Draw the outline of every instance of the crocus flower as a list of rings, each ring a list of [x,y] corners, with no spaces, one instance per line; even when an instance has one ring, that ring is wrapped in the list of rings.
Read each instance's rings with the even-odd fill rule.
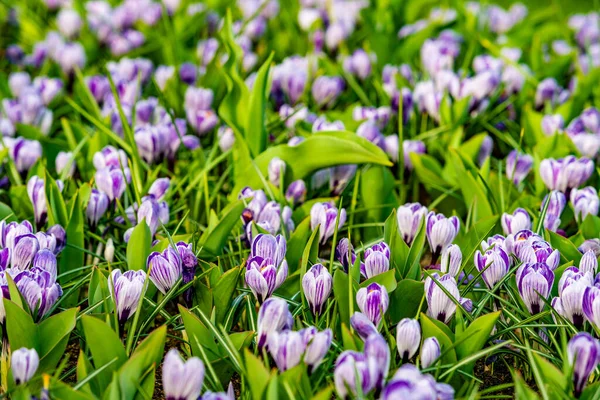
[[[86,62],[86,56],[84,47],[80,43],[76,42],[72,42],[64,45],[61,49],[57,61],[65,74],[72,74],[76,68],[81,69],[85,66]]]
[[[426,231],[427,237],[431,250],[434,255],[434,259],[437,259],[445,247],[452,243],[459,231],[459,226],[460,222],[456,216],[454,216],[447,218],[442,214],[437,214],[431,210],[426,218]]]
[[[413,171],[413,166],[410,155],[413,154],[426,154],[426,147],[423,141],[415,140],[404,140],[402,144],[403,151],[404,163],[405,168],[409,171]]]
[[[434,337],[429,337],[423,341],[423,343],[420,354],[421,367],[426,368],[430,367],[440,356],[441,352],[440,342]]]
[[[114,269],[108,279],[108,284],[111,295],[115,304],[118,317],[120,324],[123,324],[136,312],[140,298],[143,294],[144,284],[146,277],[146,273],[142,270],[135,271],[130,270],[123,273],[118,269]]]
[[[493,289],[497,283],[501,281],[507,274],[510,268],[510,261],[508,256],[504,250],[500,247],[489,248],[483,255],[479,250],[476,251],[475,256],[475,266],[478,271],[482,273],[482,277],[489,289]]]
[[[507,178],[511,180],[516,186],[520,185],[529,173],[533,165],[533,159],[532,155],[519,153],[517,150],[513,150],[508,154],[506,161],[506,172]]]
[[[58,173],[66,178],[70,178],[74,173],[76,167],[72,152],[62,152],[62,151],[57,154],[55,162],[56,169]]]
[[[344,271],[348,271],[350,266],[355,264],[356,256],[352,245],[348,238],[342,238],[338,243],[336,247],[335,254],[337,260],[343,265]]]
[[[568,156],[564,158],[556,160],[551,158],[542,160],[540,164],[540,175],[547,188],[551,190],[557,190],[566,193],[572,189],[580,186],[588,180],[594,171],[594,163],[592,160],[585,158],[578,159],[573,156]]]
[[[595,254],[596,258],[600,256],[600,239],[589,239],[585,241],[579,246],[578,250],[583,254],[584,254],[589,251],[591,251]]]
[[[128,167],[128,161],[126,153],[120,149],[117,150],[114,146],[105,146],[102,150],[95,153],[93,157],[93,163],[94,167],[98,170],[108,167],[112,167],[120,169]]]
[[[98,170],[95,175],[96,184],[99,190],[105,193],[108,197],[110,201],[114,201],[116,199],[120,199],[126,189],[127,185],[131,180],[130,170],[127,168],[122,169],[109,167]]]
[[[544,222],[544,227],[549,230],[556,231],[559,227],[561,222],[560,217],[566,205],[566,199],[565,195],[561,192],[555,190],[545,197],[542,203],[541,210],[542,212],[546,206],[546,202],[549,201],[546,211]]]
[[[279,267],[270,259],[259,256],[255,256],[247,260],[247,268],[245,278],[248,285],[259,302],[264,302],[286,279],[288,272],[288,268],[286,259]]]
[[[505,235],[515,234],[522,230],[531,230],[531,220],[529,215],[525,209],[521,208],[517,208],[512,214],[504,213],[501,218],[501,222],[503,230]]]
[[[307,189],[304,180],[300,179],[299,180],[293,181],[288,187],[285,194],[285,197],[288,202],[294,205],[303,203],[306,198]]]
[[[252,242],[250,257],[258,256],[272,260],[274,264],[278,267],[285,261],[286,247],[286,239],[281,235],[274,236],[267,234],[258,234]]]
[[[185,362],[181,357],[177,349],[171,349],[165,356],[162,368],[162,381],[165,398],[169,400],[195,400],[199,398],[201,392],[204,379],[205,369],[203,362],[197,357],[191,357]]]
[[[554,279],[554,274],[550,268],[544,263],[527,263],[522,265],[516,272],[516,280],[518,289],[522,299],[531,314],[537,314],[543,309],[545,304],[541,297],[547,298],[550,293]]]
[[[361,137],[367,140],[381,148],[385,150],[385,139],[378,126],[375,121],[367,120],[358,127],[356,131],[357,136]]]
[[[404,364],[398,369],[389,383],[384,389],[381,396],[382,400],[406,399],[410,398],[429,399],[450,400],[454,398],[454,391],[451,386],[444,384],[436,383],[434,378],[428,374],[421,374],[417,367],[411,364]]]
[[[586,332],[580,332],[573,337],[569,342],[567,347],[567,351],[569,362],[573,367],[573,373],[574,393],[577,398],[581,395],[590,375],[600,362],[600,342],[596,339]]]
[[[600,289],[595,286],[590,286],[585,289],[583,297],[583,305],[582,309],[585,316],[588,321],[598,329],[600,326]]]
[[[328,270],[321,264],[314,264],[307,272],[302,279],[302,285],[304,294],[313,314],[317,315],[321,313],[324,305],[331,292],[332,284],[332,277]]]
[[[414,356],[419,348],[421,337],[421,329],[418,321],[410,318],[403,318],[398,324],[396,328],[397,348],[400,355],[404,363]]]
[[[33,206],[36,224],[39,226],[45,222],[47,213],[47,208],[45,188],[44,180],[36,176],[32,176],[29,180],[27,184],[27,192],[30,200]]]
[[[389,297],[386,288],[376,283],[371,283],[371,284],[358,290],[356,297],[356,300],[359,308],[375,326],[378,326],[389,306]]]
[[[270,162],[268,166],[268,177],[270,182],[275,186],[279,186],[281,179],[285,174],[286,168],[286,163],[278,157],[274,157]]]
[[[82,25],[82,20],[80,15],[74,9],[63,8],[57,15],[56,19],[57,25],[60,31],[65,37],[69,38],[73,38],[78,35]]]
[[[427,213],[427,208],[418,203],[407,203],[407,204],[400,206],[397,211],[397,220],[399,232],[406,243],[410,245],[416,235],[421,224]]]
[[[95,227],[100,219],[104,214],[108,208],[110,201],[108,197],[105,193],[100,191],[96,189],[92,189],[87,206],[86,211],[86,215],[89,222],[92,227]]]
[[[182,82],[188,85],[193,85],[196,81],[198,70],[196,66],[192,63],[183,63],[179,69],[179,75]]]
[[[362,80],[364,80],[370,75],[371,71],[371,60],[368,54],[362,49],[357,49],[352,55],[345,58],[343,64],[344,70],[348,73],[356,76]]]
[[[569,267],[564,272],[559,282],[558,288],[560,305],[561,315],[580,329],[583,327],[584,318],[583,303],[585,289],[593,285],[593,276],[590,272],[585,273],[574,267]]]
[[[15,237],[14,240],[14,246],[10,248],[11,250],[11,264],[14,269],[18,271],[23,271],[29,268],[35,256],[39,249],[39,243],[35,235],[28,233]]]
[[[55,239],[56,245],[53,251],[56,254],[60,253],[64,249],[66,245],[66,232],[64,228],[57,224],[52,226],[46,231],[47,235],[52,235]]]
[[[320,76],[313,82],[312,89],[312,95],[315,101],[320,107],[325,106],[332,106],[342,92],[345,86],[344,80],[340,77],[336,76]]]
[[[310,215],[311,217],[311,229],[314,230],[319,225],[319,236],[321,244],[325,244],[330,237],[332,237],[336,228],[336,219],[338,219],[338,212],[339,214],[339,221],[337,227],[338,230],[343,226],[346,220],[346,210],[344,209],[339,210],[331,203],[326,202],[324,203],[316,203],[312,206]]]
[[[332,195],[336,196],[342,193],[347,186],[350,181],[354,176],[356,172],[356,165],[340,165],[329,169],[329,187]]]
[[[390,251],[389,247],[385,242],[381,242],[366,249],[364,255],[364,262],[361,266],[361,273],[368,279],[388,271],[390,264]]]
[[[296,331],[286,330],[281,332],[275,332],[269,336],[268,343],[268,349],[274,360],[278,368],[282,372],[294,367],[299,364],[306,348],[306,345],[303,339],[303,335]]]
[[[261,306],[259,310],[257,324],[257,344],[259,348],[263,348],[268,343],[269,337],[273,334],[287,329],[291,329],[293,325],[293,318],[288,308],[288,304],[285,300],[278,298],[268,298]]]
[[[358,393],[357,385],[360,385],[360,391],[364,394],[369,393],[374,387],[375,382],[371,376],[369,360],[365,354],[354,351],[348,350],[341,353],[337,359],[335,364],[334,377],[335,387],[338,394],[341,398],[345,398],[349,395],[355,397]]]
[[[545,135],[550,136],[558,132],[561,132],[564,127],[564,118],[559,114],[552,115],[545,115],[542,119],[541,124],[542,130]]]
[[[18,385],[28,382],[35,374],[39,365],[39,355],[35,349],[28,349],[24,347],[13,351],[11,357],[11,364],[10,364],[14,381]]]
[[[598,268],[598,263],[596,254],[593,250],[589,250],[584,253],[581,259],[579,265],[579,270],[584,273],[589,273],[593,276],[595,276]]]
[[[581,222],[589,215],[597,215],[599,210],[600,202],[596,188],[589,186],[582,189],[573,189],[570,194],[570,198],[574,211],[576,221]]]
[[[541,240],[532,240],[520,247],[520,251],[518,256],[521,261],[528,263],[532,263],[541,262],[546,264],[551,270],[555,270],[560,261],[560,253],[557,249],[553,249],[548,242]]]
[[[179,252],[170,247],[169,247],[162,252],[162,254],[158,252],[153,252],[148,256],[146,269],[149,271],[149,278],[155,285],[161,293],[165,294],[172,288],[182,275],[182,264]]]
[[[447,323],[451,320],[456,310],[456,303],[460,298],[460,294],[455,279],[450,275],[445,275],[441,277],[436,273],[426,278],[424,288],[426,299],[428,306],[427,315],[442,322]],[[438,285],[442,285],[453,298],[452,300]]]
[[[451,244],[450,246],[446,247],[442,253],[441,259],[440,270],[441,272],[446,273],[456,278],[459,274],[462,262],[462,253],[459,247],[455,244]]]
[[[332,333],[331,329],[326,329],[320,332],[314,327],[311,326],[300,331],[306,348],[304,355],[304,361],[311,369],[313,371],[318,367],[326,355],[332,343]]]
[[[29,140],[22,138],[18,138],[9,141],[8,138],[4,138],[4,142],[9,149],[9,154],[14,163],[16,168],[19,173],[25,173],[42,157],[42,148],[40,143],[35,140]]]
[[[391,355],[390,350],[386,341],[380,334],[370,336],[365,340],[364,351],[365,355],[368,357],[372,379],[376,390],[380,391],[383,387],[384,382],[387,377],[389,371]]]
[[[368,317],[364,314],[360,312],[355,312],[350,319],[351,325],[353,329],[357,332],[361,339],[366,340],[370,335],[374,334],[378,334],[378,330]]]

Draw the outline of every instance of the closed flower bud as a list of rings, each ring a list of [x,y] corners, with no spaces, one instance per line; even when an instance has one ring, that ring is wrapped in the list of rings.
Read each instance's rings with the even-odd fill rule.
[[[441,254],[442,250],[452,242],[458,233],[460,223],[457,217],[455,216],[448,218],[441,214],[437,214],[432,211],[426,216],[426,230],[427,238],[435,260]]]
[[[227,126],[223,125],[218,129],[217,134],[219,141],[219,146],[222,152],[226,152],[233,148],[235,141],[235,135],[232,129]]]
[[[24,347],[12,352],[10,364],[14,381],[18,385],[28,382],[35,374],[39,365],[39,357],[37,351],[34,349],[28,349]]]
[[[347,186],[350,181],[354,176],[356,172],[356,165],[340,165],[329,169],[329,187],[332,194],[336,196],[342,193]]]
[[[459,274],[462,262],[462,253],[459,247],[455,244],[451,244],[442,252],[440,268],[440,272],[446,273],[456,278]]]
[[[312,94],[313,98],[319,107],[328,106],[332,106],[344,89],[345,85],[344,81],[341,77],[335,76],[320,76],[313,82],[312,89]]]
[[[137,211],[137,224],[141,223],[145,221],[149,228],[152,235],[155,234],[161,222],[159,218],[160,209],[159,204],[152,196],[148,196],[142,200],[142,203]]]
[[[550,136],[555,134],[561,132],[564,127],[564,118],[559,114],[552,115],[545,115],[542,119],[541,124],[542,130],[545,135]]]
[[[170,178],[159,178],[154,181],[149,190],[148,194],[153,196],[158,201],[163,199],[170,186]]]
[[[508,154],[506,161],[506,172],[507,178],[511,180],[516,186],[520,185],[525,179],[529,173],[533,165],[533,157],[528,154],[520,154],[517,150],[513,150]]]
[[[269,180],[273,185],[278,186],[280,185],[281,179],[285,174],[286,169],[286,165],[284,161],[277,157],[274,157],[270,162],[268,166],[268,176]]]
[[[300,179],[299,180],[293,181],[288,187],[285,194],[286,200],[290,203],[294,205],[303,203],[306,198],[307,189],[304,180]]]
[[[372,283],[366,287],[359,289],[356,296],[356,300],[359,308],[375,326],[379,325],[389,305],[389,297],[386,288],[376,283]]]
[[[422,368],[427,368],[433,365],[436,360],[440,357],[441,352],[441,348],[438,340],[434,337],[429,337],[423,341],[420,355],[421,365]]]
[[[95,175],[96,183],[99,190],[103,192],[109,197],[110,201],[121,198],[126,189],[128,183],[130,182],[131,178],[130,172],[128,168],[122,170],[118,168],[104,168],[97,171]]]
[[[595,254],[596,258],[600,256],[600,239],[588,239],[583,242],[578,249],[584,255],[587,251],[591,251]]]
[[[397,220],[399,232],[406,243],[410,245],[417,233],[419,228],[427,213],[427,208],[418,203],[407,203],[407,204],[400,206],[397,211]]]
[[[332,277],[328,270],[321,264],[314,264],[307,272],[302,279],[302,286],[304,294],[313,314],[318,315],[323,311],[323,307],[331,292],[332,284]]]
[[[36,224],[41,225],[45,222],[47,213],[47,208],[45,188],[44,180],[36,176],[32,176],[29,180],[27,186],[27,192],[30,200],[33,206]]]
[[[108,167],[112,167],[120,169],[128,167],[128,160],[126,155],[124,151],[120,149],[118,150],[112,146],[105,146],[102,150],[95,153],[93,157],[93,161],[94,167],[98,170]]]
[[[578,159],[573,156],[568,156],[564,158],[556,160],[551,158],[542,160],[539,170],[541,178],[549,190],[557,190],[565,193],[569,190],[580,186],[588,180],[594,171],[594,163],[592,160],[585,158]]]
[[[319,236],[321,244],[325,244],[330,237],[332,237],[336,228],[336,219],[339,219],[339,221],[337,227],[339,230],[343,226],[346,220],[346,210],[344,209],[338,210],[333,204],[325,202],[327,203],[316,203],[312,206],[310,215],[311,219],[311,229],[314,230],[319,226]],[[339,213],[339,218],[338,217],[338,211]]]
[[[67,38],[73,38],[78,35],[82,25],[82,20],[80,15],[75,10],[71,9],[63,8],[57,15],[56,20],[59,31]]]
[[[574,267],[569,267],[564,272],[558,284],[558,289],[562,310],[561,315],[575,325],[578,329],[582,329],[584,321],[583,302],[585,289],[593,285],[593,277],[591,273],[585,273]]]
[[[522,230],[527,230],[531,229],[531,220],[529,215],[525,209],[521,208],[517,208],[512,214],[505,213],[502,215],[501,222],[504,233],[506,235],[514,234]]]
[[[360,312],[355,312],[350,319],[351,327],[357,332],[361,339],[366,340],[370,335],[374,334],[378,334],[377,328],[365,314]]]
[[[597,215],[599,210],[600,202],[596,188],[589,186],[582,189],[573,189],[570,194],[570,198],[574,211],[576,221],[581,222],[589,215]]]
[[[86,215],[89,222],[92,227],[95,227],[108,208],[110,202],[109,198],[105,193],[100,191],[96,189],[92,189],[86,210]]]
[[[455,301],[459,301],[460,295],[455,279],[450,275],[445,275],[441,277],[436,273],[426,279],[424,289],[426,299],[428,306],[427,315],[444,323],[448,323],[452,318],[456,310],[456,305]],[[446,289],[446,292],[439,287],[442,286]],[[447,291],[453,298],[449,297],[446,293]]]
[[[279,370],[282,372],[294,367],[299,364],[306,348],[306,345],[300,332],[287,330],[280,332],[276,332],[270,335],[268,341],[268,349],[274,360]]]
[[[175,68],[172,66],[167,66],[161,65],[157,67],[157,68],[154,74],[154,78],[157,84],[161,91],[165,90],[169,81],[175,76]]]
[[[318,367],[328,352],[332,342],[332,333],[331,329],[326,329],[320,332],[318,332],[316,328],[311,326],[300,331],[301,334],[306,347],[304,357],[304,361],[311,369],[313,371]]]
[[[39,243],[35,235],[31,234],[25,234],[15,238],[14,246],[11,253],[11,267],[18,271],[22,271],[28,269],[32,262],[34,257],[39,249]]]
[[[57,156],[55,163],[57,172],[62,176],[66,178],[70,178],[74,174],[76,166],[75,161],[73,157],[73,153],[69,152],[64,152],[60,151]]]
[[[203,362],[197,357],[192,357],[185,361],[183,361],[177,349],[172,349],[166,354],[162,368],[162,381],[165,398],[175,400],[194,400],[199,398],[201,392],[204,379],[205,369]]]
[[[376,390],[380,391],[382,388],[389,371],[391,355],[390,350],[386,341],[380,334],[370,336],[365,340],[364,352],[368,359],[370,370],[372,380]]]
[[[50,272],[40,269],[24,270],[14,277],[14,282],[26,301],[30,310],[36,315],[38,320],[45,316],[51,309],[63,292],[60,286],[56,281],[56,276]]]
[[[111,238],[109,238],[106,243],[106,246],[104,250],[104,257],[108,263],[112,263],[113,262],[115,249],[113,242]]]
[[[410,318],[403,318],[396,327],[397,332],[396,336],[397,342],[397,349],[404,363],[406,362],[414,356],[419,348],[421,337],[421,329],[418,321]]]
[[[52,226],[46,231],[47,235],[52,235],[55,239],[56,244],[54,250],[55,255],[59,253],[66,247],[66,231],[61,225],[57,224]]]
[[[589,250],[584,253],[580,261],[579,270],[583,273],[589,273],[593,276],[595,276],[598,268],[598,263],[596,255],[593,250]]]
[[[198,72],[197,66],[192,63],[183,63],[179,69],[179,75],[182,82],[188,85],[192,85],[195,84]]]
[[[268,298],[261,306],[259,310],[257,322],[257,344],[259,348],[263,348],[268,342],[269,337],[273,334],[293,327],[293,318],[288,308],[288,304],[285,300],[278,298]]]
[[[350,350],[346,350],[339,355],[335,363],[334,378],[335,386],[338,396],[345,399],[349,394],[353,397],[357,396],[358,392],[357,384],[360,386],[360,392],[366,395],[375,387],[371,374],[369,360],[365,354]]]
[[[551,291],[554,280],[554,273],[546,264],[538,262],[539,263],[528,263],[524,264],[517,270],[516,277],[517,286],[522,299],[531,314],[537,314],[543,309],[545,304],[541,297],[547,298]]]
[[[115,304],[117,314],[120,324],[123,324],[136,312],[140,298],[143,294],[146,274],[143,270],[136,271],[130,270],[123,273],[118,269],[114,269],[108,279],[108,284],[111,295]]]
[[[149,272],[149,277],[161,293],[165,294],[172,288],[182,275],[181,259],[177,251],[170,247],[169,247],[161,253],[154,252],[149,255],[147,261],[147,269]]]
[[[335,254],[336,259],[341,263],[346,273],[349,269],[349,267],[353,265],[356,260],[356,256],[352,245],[348,238],[342,238],[338,243],[336,247]]]
[[[568,359],[573,368],[573,373],[574,393],[576,398],[579,398],[584,389],[591,374],[600,362],[600,342],[596,339],[586,332],[580,332],[573,337],[569,342],[567,348]]]
[[[482,277],[489,289],[493,289],[497,283],[501,281],[507,274],[510,268],[510,261],[508,256],[501,247],[488,249],[483,255],[478,249],[475,254],[475,266],[482,275]]]
[[[364,255],[364,263],[361,268],[363,275],[368,279],[388,271],[390,264],[390,250],[388,246],[385,242],[381,242],[372,246],[372,247],[366,249]]]
[[[371,74],[371,60],[368,54],[362,49],[358,49],[350,56],[349,56],[344,60],[343,65],[344,70],[348,73],[357,76],[359,79],[364,80]]]
[[[42,270],[47,271],[55,280],[57,275],[57,260],[55,254],[50,250],[46,249],[42,249],[37,252],[34,258],[32,264],[32,268],[38,268]]]

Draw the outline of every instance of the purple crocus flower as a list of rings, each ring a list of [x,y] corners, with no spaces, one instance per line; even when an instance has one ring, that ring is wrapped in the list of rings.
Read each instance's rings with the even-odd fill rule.
[[[46,234],[54,236],[56,242],[56,246],[53,253],[58,254],[66,247],[66,233],[65,229],[61,226],[57,224],[58,225],[54,225],[47,229]]]
[[[573,367],[573,373],[574,393],[576,398],[579,398],[584,389],[591,374],[600,362],[600,342],[596,339],[586,332],[580,332],[573,337],[569,342],[567,348],[567,353],[569,362]]]
[[[553,191],[545,197],[542,203],[541,210],[543,210],[546,206],[546,202],[549,201],[546,211],[544,222],[544,227],[549,230],[556,231],[559,227],[561,222],[560,217],[566,205],[566,199],[565,195],[561,192],[557,191]]]
[[[92,227],[95,227],[100,219],[104,214],[108,208],[110,201],[108,197],[105,193],[100,191],[96,189],[92,189],[86,210],[86,215],[89,222]]]
[[[339,214],[339,221],[337,227],[338,231],[343,226],[346,220],[346,210],[344,209],[339,210],[331,203],[326,202],[324,203],[316,203],[312,206],[310,215],[311,219],[311,229],[314,230],[319,226],[319,233],[320,243],[325,244],[330,237],[332,237],[336,229],[336,219],[338,219],[338,212]]]
[[[522,299],[530,313],[534,315],[542,311],[545,304],[541,297],[547,298],[551,291],[554,280],[554,272],[544,263],[536,262],[538,263],[525,263],[516,271],[516,280],[518,289]]]
[[[13,351],[11,357],[11,364],[10,362],[13,377],[15,384],[19,385],[28,382],[35,374],[39,365],[39,355],[35,349],[28,349],[24,347]]]
[[[47,314],[58,299],[63,293],[61,287],[56,281],[56,275],[51,272],[38,268],[30,270],[26,270],[19,273],[14,277],[14,282],[26,301],[31,311],[36,313],[38,320]]]
[[[72,9],[64,8],[57,14],[56,20],[59,30],[65,37],[69,38],[73,38],[78,35],[82,25],[82,21],[81,17],[78,12]]]
[[[418,203],[408,203],[399,207],[397,211],[397,217],[398,229],[404,240],[409,246],[416,235],[421,224],[427,213],[427,208]]]
[[[343,65],[344,70],[348,73],[357,76],[359,79],[364,80],[371,74],[371,60],[368,54],[362,49],[357,49],[353,54],[345,58]]]
[[[439,359],[441,352],[441,347],[439,341],[434,337],[429,337],[423,341],[423,343],[420,354],[420,360],[422,368],[427,368],[434,364],[435,361]]]
[[[589,215],[597,215],[599,210],[600,202],[596,188],[589,186],[582,189],[572,189],[570,196],[571,203],[573,207],[576,221],[581,222]]]
[[[437,214],[431,210],[426,218],[426,231],[427,237],[431,250],[434,255],[434,261],[438,258],[444,248],[452,243],[459,231],[460,222],[456,216],[454,216],[447,218],[442,214]]]
[[[99,190],[106,194],[111,202],[117,199],[120,199],[126,189],[127,185],[131,180],[131,175],[128,168],[123,169],[111,167],[107,167],[97,171],[95,175],[96,184]]]
[[[600,328],[600,289],[596,286],[590,286],[585,289],[583,297],[582,309],[585,316],[588,321],[596,328]]]
[[[595,254],[596,258],[600,256],[600,239],[588,239],[583,242],[578,249],[582,254],[584,254],[589,251],[591,251]]]
[[[172,288],[182,275],[182,264],[179,252],[170,247],[169,247],[162,252],[162,254],[158,252],[153,252],[148,256],[146,269],[149,271],[149,278],[155,285],[161,293],[165,294]]]
[[[84,47],[78,42],[74,42],[63,45],[59,53],[57,61],[60,66],[65,74],[73,74],[76,68],[81,69],[85,66],[86,62],[86,56]]]
[[[27,184],[27,191],[28,195],[33,207],[35,218],[36,225],[41,226],[45,222],[47,214],[47,208],[45,188],[44,180],[36,176],[32,176],[29,180]]]
[[[557,190],[568,194],[571,189],[579,187],[589,179],[594,170],[594,163],[592,160],[585,158],[578,159],[573,156],[568,156],[564,158],[556,160],[551,158],[543,160],[540,164],[540,175],[543,181],[549,190]]]
[[[13,140],[7,140],[10,138],[4,138],[4,142],[9,149],[9,154],[15,165],[18,172],[22,174],[28,171],[42,156],[42,148],[40,143],[35,140],[28,140],[20,137]]]
[[[410,156],[412,154],[426,154],[426,147],[423,141],[417,140],[404,140],[402,144],[404,156],[404,165],[407,170],[412,171],[413,165]]]
[[[482,273],[482,277],[489,289],[493,289],[498,282],[501,281],[508,272],[510,268],[510,261],[508,256],[504,250],[500,247],[489,248],[483,255],[478,249],[475,254],[475,266],[478,271]]]
[[[359,308],[375,326],[379,325],[389,305],[389,297],[385,287],[376,283],[371,283],[371,284],[358,290],[356,297],[356,300]]]
[[[589,250],[584,253],[581,259],[579,265],[579,270],[584,273],[589,273],[593,276],[595,276],[598,268],[598,263],[596,254],[593,250]]]
[[[347,186],[350,181],[354,176],[357,168],[356,165],[351,164],[349,165],[340,165],[329,169],[329,187],[332,195],[337,196],[341,194]]]
[[[381,396],[381,400],[389,400],[410,398],[448,400],[454,399],[454,391],[451,386],[446,384],[436,383],[434,378],[428,374],[421,374],[417,367],[411,364],[404,364],[397,370],[392,379],[384,389]]]
[[[332,106],[344,89],[345,85],[344,81],[341,77],[335,76],[320,76],[313,82],[312,89],[312,94],[313,98],[319,107],[328,106]]]
[[[403,318],[398,324],[396,328],[397,333],[396,335],[398,352],[404,363],[414,356],[419,348],[421,337],[421,329],[418,321],[410,318]]]
[[[389,247],[385,242],[381,242],[366,249],[364,253],[364,262],[361,266],[361,273],[368,279],[388,271],[390,266],[390,251]]]
[[[93,163],[94,167],[98,170],[109,167],[112,167],[120,169],[123,168],[127,168],[128,164],[127,156],[125,152],[112,146],[106,146],[100,151],[95,153],[93,157]]]
[[[206,134],[216,126],[218,119],[211,107],[213,100],[213,90],[200,88],[188,87],[185,96],[185,107],[187,119],[192,128],[201,136]]]
[[[273,358],[274,359],[278,369],[282,372],[297,366],[300,362],[306,348],[303,336],[300,332],[288,330],[280,332],[275,332],[269,336],[268,343],[268,349]]]
[[[385,148],[385,139],[379,128],[375,122],[371,120],[367,120],[360,125],[357,129],[356,133],[358,136],[366,139],[372,143],[383,149]]]
[[[333,335],[331,329],[326,329],[320,332],[319,333],[315,327],[311,326],[300,331],[306,348],[304,355],[304,361],[311,369],[313,371],[319,366],[326,355],[331,345]]]
[[[533,263],[540,262],[546,264],[551,270],[555,270],[560,261],[560,253],[557,249],[553,249],[548,242],[543,240],[533,239],[519,247],[519,254],[518,256],[521,261],[527,263]]]
[[[248,259],[247,264],[247,268],[245,278],[248,285],[259,302],[264,302],[286,279],[288,272],[287,262],[285,259],[279,267],[273,263],[272,259],[259,256],[255,256]]]
[[[353,265],[356,260],[356,256],[352,245],[348,238],[342,238],[338,243],[336,247],[335,254],[337,260],[343,265],[344,271],[348,271],[350,266]]]
[[[371,366],[367,355],[355,351],[347,350],[340,354],[335,363],[334,380],[337,393],[341,398],[346,398],[349,394],[353,397],[357,396],[358,392],[357,384],[360,386],[360,391],[364,394],[368,394],[374,388],[375,383],[371,376]]]
[[[563,103],[568,99],[569,95],[569,91],[563,89],[559,85],[554,78],[546,78],[539,83],[536,90],[535,99],[535,104],[536,108],[541,108],[544,104],[549,103],[553,107]]]
[[[282,179],[285,175],[286,167],[286,163],[278,157],[273,157],[269,163],[268,168],[268,177],[270,182],[275,186],[279,186]]]
[[[321,264],[314,264],[302,278],[302,288],[307,301],[314,315],[319,315],[322,311],[325,303],[331,292],[332,284],[332,277],[328,270]]]
[[[506,161],[506,172],[507,178],[511,180],[517,187],[522,183],[529,173],[533,165],[533,157],[528,154],[520,154],[517,150],[513,150],[508,154]]]
[[[350,319],[351,326],[361,338],[361,339],[366,340],[370,336],[374,334],[379,334],[377,328],[370,320],[366,315],[360,312],[355,312]]]
[[[426,278],[424,288],[426,300],[428,305],[427,315],[440,321],[447,324],[452,318],[456,310],[456,301],[460,300],[460,295],[456,281],[451,275],[445,275],[441,277],[436,273]],[[450,298],[439,286],[443,286],[446,290],[454,299]]]
[[[529,215],[525,209],[521,208],[517,208],[512,214],[504,213],[501,218],[501,223],[505,235],[517,234],[516,233],[522,230],[531,230],[531,220]]]
[[[459,274],[462,262],[462,253],[459,247],[455,244],[451,244],[444,249],[441,256],[440,271],[448,274],[456,278]]]
[[[293,181],[288,187],[285,194],[285,197],[288,202],[295,205],[300,204],[304,202],[306,198],[307,189],[304,180],[300,179],[299,180]]]
[[[198,70],[196,66],[192,63],[183,63],[179,69],[179,74],[181,81],[188,85],[193,85],[196,81]]]
[[[205,368],[203,362],[197,357],[191,357],[185,362],[181,357],[177,349],[172,349],[166,354],[162,368],[162,381],[165,398],[171,400],[196,399],[200,397],[205,373]]]
[[[555,114],[553,115],[545,115],[542,119],[541,124],[542,130],[545,135],[550,136],[555,134],[561,132],[564,127],[564,120],[561,114]]]
[[[391,356],[389,347],[385,339],[379,334],[368,336],[365,342],[364,349],[364,353],[368,358],[370,366],[370,371],[376,391],[381,391],[384,383],[389,371]]]
[[[119,322],[122,326],[136,312],[140,298],[143,294],[146,275],[145,271],[141,270],[136,271],[130,270],[123,273],[118,269],[114,269],[108,279],[108,284],[111,295],[114,301]]]
[[[39,249],[39,243],[35,235],[27,233],[14,238],[14,246],[9,247],[10,251],[11,265],[17,271],[23,271],[29,268],[35,256]]]
[[[559,282],[558,288],[560,305],[556,309],[561,311],[561,315],[575,325],[578,329],[582,329],[584,321],[583,302],[585,289],[593,285],[593,276],[590,272],[585,273],[574,267],[569,267],[564,272]]]
[[[263,348],[268,343],[269,337],[273,334],[287,329],[291,329],[293,325],[293,318],[288,308],[288,304],[285,300],[278,298],[268,298],[261,306],[259,310],[257,322],[257,344],[259,348]]]

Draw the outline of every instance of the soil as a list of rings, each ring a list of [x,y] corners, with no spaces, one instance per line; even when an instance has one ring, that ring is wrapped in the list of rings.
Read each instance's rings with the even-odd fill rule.
[[[478,360],[475,365],[474,375],[483,382],[479,388],[480,391],[499,385],[513,382],[512,376],[507,366],[512,364],[512,357],[505,355],[503,356],[499,356],[492,364],[486,365],[486,360],[482,359]],[[493,392],[494,395],[503,395],[514,396],[514,389],[512,387]],[[499,358],[504,356],[504,361]]]

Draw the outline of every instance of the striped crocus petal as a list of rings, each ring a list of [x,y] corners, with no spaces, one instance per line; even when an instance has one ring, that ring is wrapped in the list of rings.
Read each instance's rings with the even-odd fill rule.
[[[583,306],[582,308],[587,320],[597,328],[600,328],[600,289],[594,286],[590,286],[585,289],[583,299]]]

